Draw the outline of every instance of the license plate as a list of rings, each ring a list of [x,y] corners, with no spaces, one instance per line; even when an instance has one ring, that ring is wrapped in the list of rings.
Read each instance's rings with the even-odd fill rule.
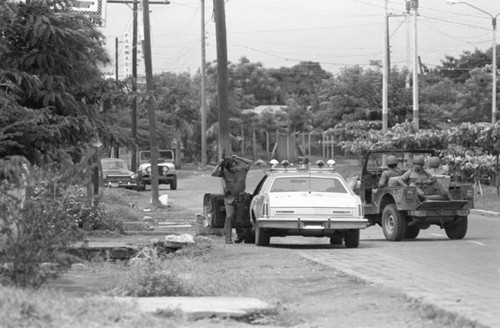
[[[120,185],[117,183],[110,183],[110,187],[115,188],[116,188]]]

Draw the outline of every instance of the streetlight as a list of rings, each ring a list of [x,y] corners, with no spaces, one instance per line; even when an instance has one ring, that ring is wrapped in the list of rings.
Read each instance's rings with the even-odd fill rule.
[[[455,0],[448,0],[447,3],[450,4],[458,4],[458,3],[466,5],[484,13],[491,17],[492,21],[492,81],[492,118],[491,120],[492,124],[496,124],[496,90],[497,80],[496,49],[496,20],[500,13],[493,15],[486,11],[482,9],[463,1]]]

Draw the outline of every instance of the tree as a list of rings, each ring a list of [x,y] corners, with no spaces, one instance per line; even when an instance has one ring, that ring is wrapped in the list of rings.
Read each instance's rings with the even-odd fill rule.
[[[0,113],[3,118],[0,156],[18,154],[29,158],[31,162],[39,162],[50,159],[79,156],[79,150],[95,133],[98,117],[99,104],[88,104],[88,89],[93,85],[102,81],[102,75],[99,70],[99,66],[107,63],[109,59],[103,47],[103,37],[85,16],[69,12],[63,2],[31,1],[24,3],[14,3],[3,0],[0,4],[1,17],[0,22],[0,50],[0,93],[8,99],[0,104]]]

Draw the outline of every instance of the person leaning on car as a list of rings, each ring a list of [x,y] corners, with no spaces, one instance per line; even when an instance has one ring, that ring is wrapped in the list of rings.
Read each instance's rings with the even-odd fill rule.
[[[388,157],[387,155],[386,163],[388,167],[388,169],[382,172],[381,176],[379,180],[378,187],[381,188],[388,186],[391,187],[392,185],[392,181],[394,181],[389,179],[391,178],[398,177],[402,175],[403,173],[401,169],[396,165],[398,165],[398,161],[397,157],[393,155],[389,155]]]
[[[246,186],[246,177],[252,163],[251,160],[233,155],[229,158],[221,160],[211,173],[212,176],[217,177],[221,177],[223,182],[224,202],[226,213],[226,217],[224,227],[225,242],[228,244],[232,244],[232,223],[235,218],[236,208],[240,194],[245,192]],[[237,236],[236,243],[242,242],[244,238],[243,234],[244,232],[241,228],[241,222],[235,222]]]

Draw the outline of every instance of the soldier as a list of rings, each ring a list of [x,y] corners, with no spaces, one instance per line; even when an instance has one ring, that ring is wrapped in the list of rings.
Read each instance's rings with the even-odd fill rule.
[[[382,172],[378,185],[379,189],[380,188],[388,186],[392,186],[392,181],[390,184],[390,178],[402,176],[402,170],[396,165],[398,165],[398,161],[397,157],[393,155],[388,155],[386,161],[388,168],[388,169]]]
[[[212,176],[222,178],[224,195],[224,202],[226,213],[226,217],[224,226],[225,244],[232,244],[232,225],[235,218],[236,208],[240,194],[244,193],[246,188],[246,177],[252,163],[252,161],[250,160],[233,155],[229,158],[221,160],[211,173]],[[241,222],[236,222],[236,226],[237,238],[234,242],[238,243],[242,242],[244,238],[244,231],[240,228]]]
[[[430,174],[435,176],[438,175],[443,175],[443,171],[441,168],[441,161],[439,157],[435,156],[434,156],[429,159],[429,169],[427,170]]]
[[[398,184],[404,186],[412,186],[417,187],[417,193],[420,199],[424,199],[424,195],[426,195],[438,193],[444,195],[448,195],[448,190],[428,172],[423,169],[425,162],[423,155],[418,155],[413,158],[414,167],[403,174],[398,180]]]

